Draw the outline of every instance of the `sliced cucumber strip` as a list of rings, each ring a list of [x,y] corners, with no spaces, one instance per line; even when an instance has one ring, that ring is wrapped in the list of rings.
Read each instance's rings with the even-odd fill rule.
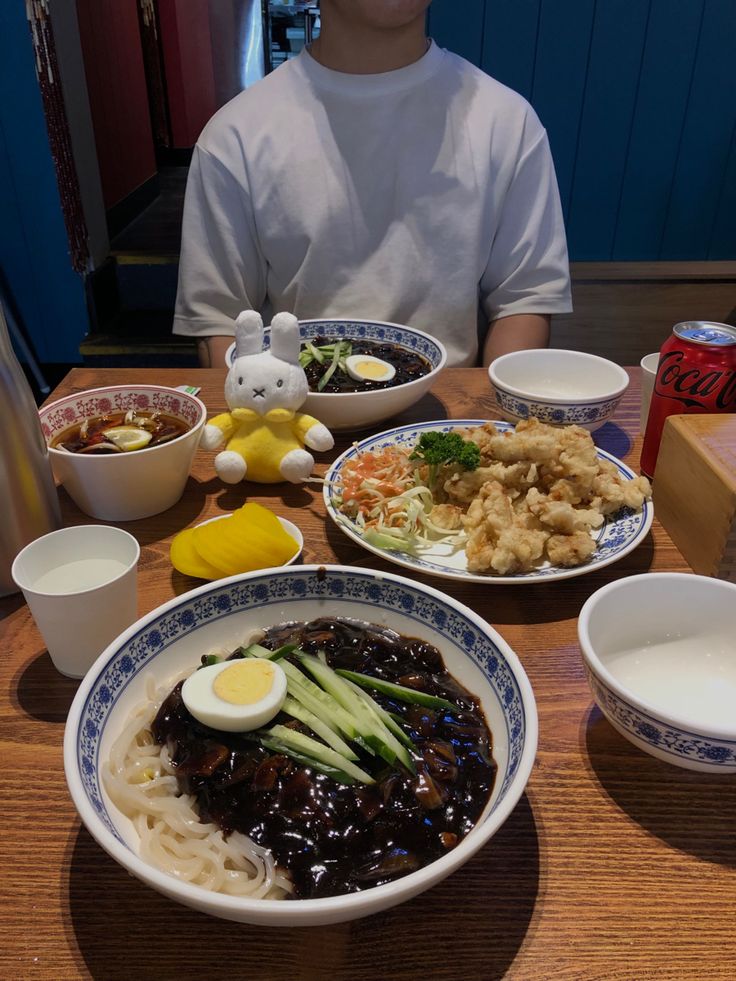
[[[358,756],[344,740],[327,724],[315,714],[308,709],[289,693],[282,705],[282,711],[304,723],[318,736],[334,750],[351,760],[357,760]]]
[[[260,738],[261,745],[273,752],[289,756],[297,762],[316,770],[343,784],[352,785],[357,781],[343,771],[332,766],[326,765],[292,748],[287,746],[277,739],[272,739],[265,735]]]
[[[348,679],[345,679],[351,686],[359,697],[365,700],[377,714],[388,730],[401,742],[410,750],[414,750],[414,744],[408,733],[403,729],[399,723],[403,721],[400,716],[395,716],[388,712],[365,691]]]
[[[292,696],[333,730],[342,732],[348,739],[354,739],[357,734],[353,719],[330,694],[312,681],[290,661],[282,659],[281,666],[287,677],[287,691]],[[271,659],[275,653],[257,643],[241,649],[244,656]],[[298,645],[294,645],[294,650],[299,650]]]
[[[337,673],[344,679],[348,679],[363,688],[368,688],[379,692],[402,702],[421,705],[425,707],[456,712],[460,711],[458,707],[446,699],[370,676],[338,668]]]
[[[304,666],[328,693],[332,695],[340,704],[347,711],[354,717],[361,736],[385,761],[392,765],[398,757],[407,768],[414,769],[405,747],[401,745],[383,723],[381,719],[365,700],[358,695],[351,684],[316,657],[310,655],[302,654],[299,659]]]
[[[356,696],[362,700],[378,726],[385,727],[382,737],[395,755],[411,773],[416,773],[415,765],[405,745],[405,739],[409,741],[409,746],[413,749],[413,745],[408,737],[399,729],[400,739],[396,738],[391,727],[398,728],[385,711],[366,693],[346,679],[347,684],[355,691]]]
[[[278,724],[265,731],[265,735],[276,739],[284,745],[312,758],[322,764],[335,767],[355,779],[365,784],[371,784],[375,782],[371,776],[344,756],[326,745],[299,732]]]

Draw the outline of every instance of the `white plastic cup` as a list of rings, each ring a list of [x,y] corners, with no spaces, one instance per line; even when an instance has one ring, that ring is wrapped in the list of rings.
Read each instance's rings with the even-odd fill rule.
[[[57,530],[34,540],[18,553],[11,568],[12,579],[22,591],[56,669],[67,677],[81,679],[102,651],[125,629],[137,619],[137,565],[140,554],[139,542],[127,532],[112,526],[84,525]]]
[[[643,357],[640,362],[641,370],[641,396],[640,419],[640,431],[642,435],[646,432],[649,410],[660,356],[659,352],[654,352]]]

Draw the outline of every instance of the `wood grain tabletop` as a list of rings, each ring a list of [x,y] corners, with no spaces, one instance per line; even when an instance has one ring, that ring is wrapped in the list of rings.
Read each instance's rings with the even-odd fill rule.
[[[487,981],[504,978],[527,981],[700,981],[736,978],[734,914],[736,907],[736,779],[682,770],[641,753],[613,729],[594,704],[584,676],[576,633],[576,614],[593,591],[619,577],[651,570],[689,569],[655,518],[652,532],[635,551],[610,567],[569,580],[509,587],[427,579],[490,621],[518,654],[535,689],[541,731],[537,759],[525,793],[506,823],[481,852],[458,872],[409,903],[367,919],[321,928],[276,930],[217,920],[174,904],[131,877],[104,852],[81,825],[66,788],[62,762],[63,727],[77,684],[57,674],[21,596],[0,600],[3,657],[0,663],[0,978],[114,981],[235,981]],[[297,523],[305,535],[304,562],[339,562],[401,572],[347,539],[326,519],[319,485],[224,486],[215,478],[211,454],[199,450],[182,502],[163,514],[125,526],[140,542],[139,615],[197,584],[173,571],[167,555],[171,538],[179,529],[241,505],[247,494]],[[498,417],[484,370],[451,368],[441,375],[431,393],[389,425],[423,419]],[[211,413],[223,410],[224,369],[74,369],[51,397],[122,381],[198,385]],[[595,435],[600,446],[637,468],[640,448],[638,369],[631,369],[632,382],[614,419]],[[91,523],[60,490],[65,525]],[[324,454],[315,471],[321,475],[335,453]],[[338,438],[339,452],[355,437]]]

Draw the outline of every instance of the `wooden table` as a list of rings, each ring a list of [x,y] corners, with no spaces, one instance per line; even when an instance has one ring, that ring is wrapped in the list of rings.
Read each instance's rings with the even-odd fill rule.
[[[0,663],[0,781],[1,835],[0,978],[60,979],[251,981],[487,981],[498,978],[585,981],[674,981],[736,978],[734,911],[736,907],[736,779],[683,771],[639,752],[613,730],[591,701],[576,640],[576,615],[591,592],[620,576],[646,571],[688,569],[656,518],[652,533],[636,551],[607,569],[558,583],[504,587],[431,581],[484,616],[518,652],[536,693],[540,722],[539,751],[526,792],[505,825],[475,859],[441,884],[406,905],[368,919],[327,928],[272,930],[216,920],[173,904],[132,878],[99,848],[79,822],[67,792],[62,767],[63,726],[76,686],[56,673],[21,597],[2,599],[4,657]],[[335,561],[401,572],[356,546],[325,520],[318,486],[225,487],[214,478],[212,455],[199,451],[184,499],[171,511],[127,526],[141,543],[140,615],[193,585],[170,568],[169,541],[179,528],[239,505],[247,492],[298,523],[305,535],[305,562]],[[485,373],[475,368],[444,371],[432,393],[398,420],[496,417]],[[125,381],[202,385],[202,397],[212,412],[223,409],[223,370],[73,370],[54,395]],[[636,467],[640,445],[638,368],[614,422],[599,434],[602,446]],[[65,524],[89,523],[61,491]]]

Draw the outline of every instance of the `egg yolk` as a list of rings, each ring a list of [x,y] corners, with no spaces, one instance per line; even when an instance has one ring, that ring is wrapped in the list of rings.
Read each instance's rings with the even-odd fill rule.
[[[372,379],[379,379],[385,375],[387,371],[386,366],[369,361],[364,361],[362,362],[358,362],[355,366],[355,370],[364,377]]]
[[[243,660],[235,663],[218,674],[213,683],[213,692],[222,700],[234,705],[252,705],[264,698],[272,689],[274,677],[273,667],[266,662],[253,660]]]

